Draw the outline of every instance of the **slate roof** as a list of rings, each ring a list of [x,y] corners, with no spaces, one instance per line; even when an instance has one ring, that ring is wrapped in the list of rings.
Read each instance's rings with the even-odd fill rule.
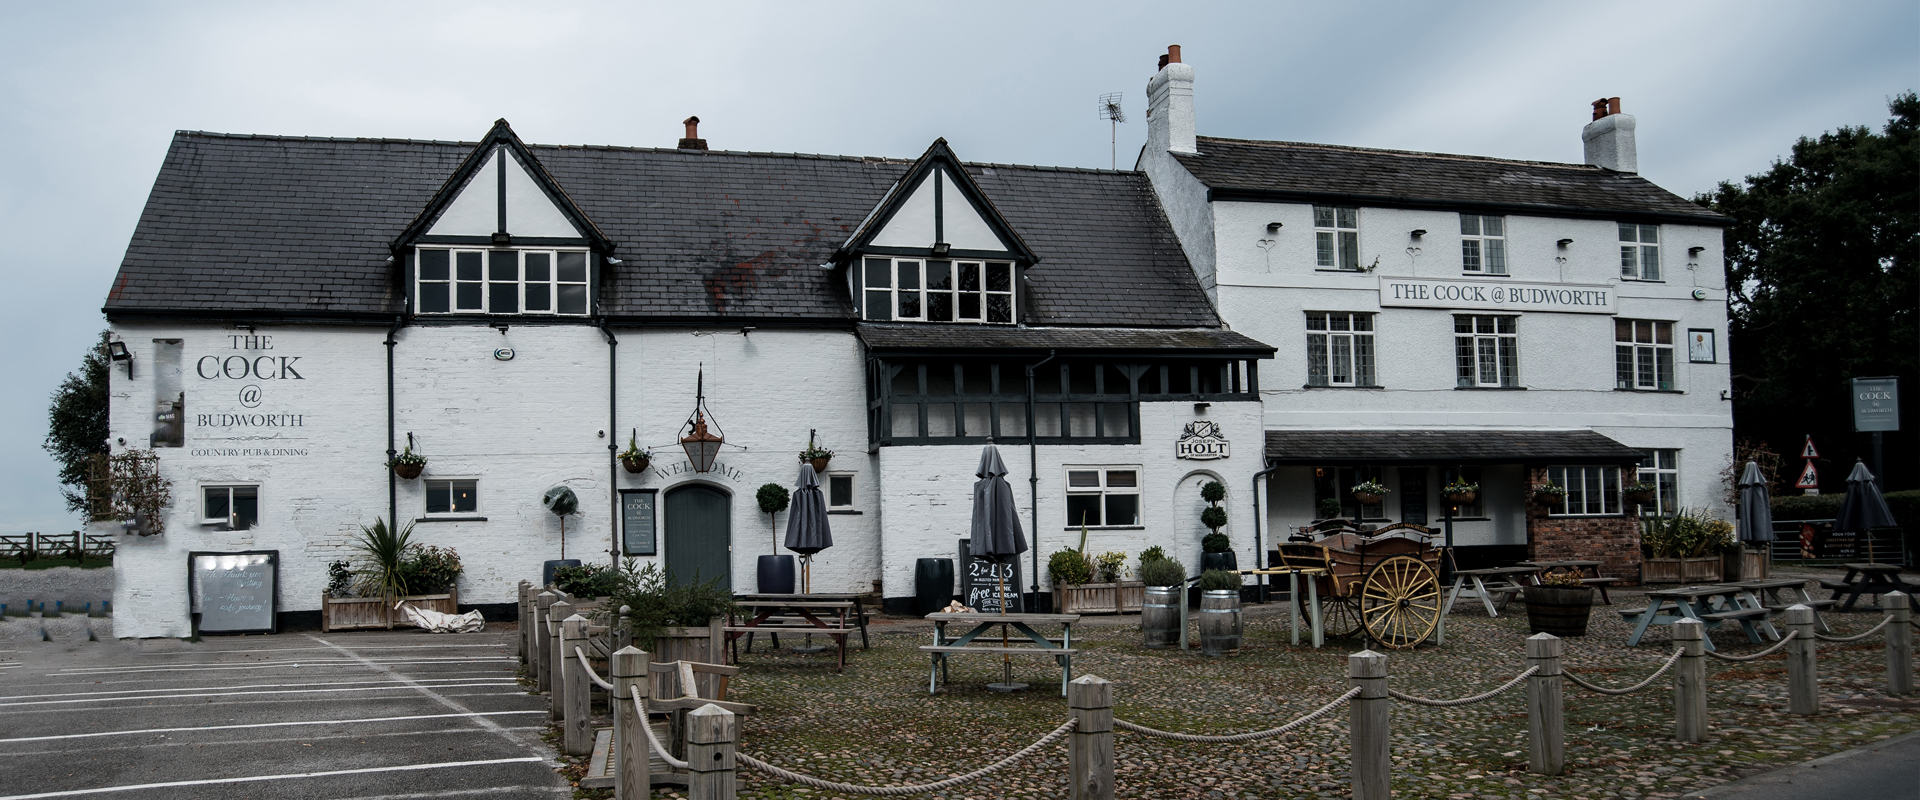
[[[109,316],[175,313],[373,318],[395,314],[401,293],[388,248],[474,146],[471,142],[259,136],[178,131],[154,185],[105,306]],[[528,146],[579,207],[615,241],[616,273],[606,313],[626,322],[729,320],[854,322],[842,272],[820,268],[912,162],[903,159],[587,146]],[[1031,325],[1213,327],[1219,325],[1142,173],[971,163],[966,169],[1042,259],[1030,271],[1030,301],[1022,316]]]
[[[1269,359],[1276,349],[1239,333],[1217,328],[1183,328],[1177,329],[1004,327],[980,325],[929,326],[925,325],[862,323],[856,328],[858,336],[873,352],[982,350],[1003,351],[1152,351],[1174,349],[1190,352],[1205,351]]]
[[[1370,464],[1415,463],[1471,464],[1478,463],[1535,464],[1554,463],[1615,464],[1640,461],[1643,454],[1592,430],[1483,430],[1449,429],[1366,430],[1283,429],[1266,431],[1266,456],[1271,462],[1307,464]]]
[[[1608,171],[1594,166],[1306,143],[1197,137],[1198,154],[1172,154],[1219,199],[1252,199],[1262,196],[1278,199],[1345,199],[1364,204],[1390,206],[1474,206],[1505,212],[1654,219],[1710,225],[1726,225],[1727,218],[1690,202],[1635,174]]]

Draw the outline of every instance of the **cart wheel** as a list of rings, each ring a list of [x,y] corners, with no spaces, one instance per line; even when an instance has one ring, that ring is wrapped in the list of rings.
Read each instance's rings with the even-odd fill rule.
[[[1370,638],[1392,649],[1412,648],[1426,641],[1436,630],[1439,618],[1440,590],[1437,575],[1431,567],[1418,558],[1408,555],[1396,555],[1382,561],[1370,571],[1361,587],[1359,598],[1359,612]]]
[[[1322,595],[1321,601],[1324,635],[1329,638],[1350,638],[1359,634],[1363,629],[1360,604],[1354,597]]]

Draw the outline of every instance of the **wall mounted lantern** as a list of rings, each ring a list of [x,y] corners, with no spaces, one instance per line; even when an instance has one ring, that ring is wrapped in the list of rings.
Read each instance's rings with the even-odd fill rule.
[[[700,474],[711,471],[725,438],[716,421],[708,421],[709,412],[704,403],[704,372],[702,366],[697,383],[696,407],[683,427],[681,433],[680,442],[688,457],[692,470]]]
[[[107,348],[110,360],[114,362],[125,362],[129,379],[133,378],[133,355],[127,347],[124,341],[116,340],[108,342]]]

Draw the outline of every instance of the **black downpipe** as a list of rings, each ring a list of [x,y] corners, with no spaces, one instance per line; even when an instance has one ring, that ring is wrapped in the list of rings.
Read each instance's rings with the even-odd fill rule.
[[[617,438],[616,415],[617,340],[604,316],[598,322],[598,326],[606,338],[609,348],[609,373],[607,445],[609,457],[610,535],[610,563],[617,569],[620,565],[621,550],[620,543],[620,503],[618,485],[619,469],[617,461]]]
[[[394,349],[397,343],[397,333],[404,323],[404,317],[396,314],[384,342],[386,349],[388,447],[389,465],[397,453],[395,449],[396,438],[395,368]],[[398,530],[397,509],[397,479],[390,465],[387,471],[388,477],[389,508],[388,523],[390,530]]]
[[[1253,474],[1252,480],[1252,496],[1254,511],[1253,519],[1256,542],[1256,565],[1263,570],[1272,567],[1264,561],[1266,553],[1262,537],[1260,496],[1261,480],[1279,469],[1281,465],[1271,465]],[[1263,604],[1269,600],[1270,576],[1262,575],[1260,579],[1260,600]],[[1294,601],[1290,596],[1289,603]]]
[[[1035,369],[1054,359],[1056,351],[1050,350],[1047,358],[1025,367],[1027,394],[1027,425],[1030,454],[1030,501],[1033,535],[1030,545],[1031,557],[1030,585],[1033,601],[1030,611],[1039,604],[1038,579],[1038,536],[1040,528],[1038,513],[1037,434],[1035,423],[1035,406],[1036,400]]]

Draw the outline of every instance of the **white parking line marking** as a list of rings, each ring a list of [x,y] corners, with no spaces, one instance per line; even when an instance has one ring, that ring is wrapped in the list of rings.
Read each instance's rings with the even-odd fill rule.
[[[144,656],[188,655],[210,653],[226,654],[231,653],[257,653],[307,651],[318,651],[328,649],[323,647],[294,647],[288,648],[254,649],[222,649],[218,648],[175,650],[138,653]],[[443,650],[458,648],[486,648],[505,649],[508,645],[496,644],[461,644],[419,645],[415,644],[382,646],[377,645],[359,646],[362,650],[422,649]]]
[[[338,692],[397,691],[423,688],[417,681],[404,681],[394,685],[338,688],[334,689],[296,689],[244,692],[224,691],[178,694],[159,694],[130,697],[104,697],[0,703],[0,709],[28,706],[60,704],[94,703],[122,701],[167,700],[198,697],[247,697],[265,695]],[[516,686],[517,682],[509,680],[484,683],[463,683],[442,685],[434,688],[461,688],[491,686]]]
[[[63,677],[105,674],[133,674],[179,672],[246,670],[312,667],[344,667],[357,666],[358,662],[327,660],[306,660],[271,664],[221,665],[190,667],[170,667],[135,669],[115,669],[111,668],[80,670],[68,670],[46,673],[46,677]],[[455,658],[449,659],[384,660],[367,662],[393,665],[451,663],[503,663],[516,661],[511,658]]]
[[[416,720],[514,715],[546,714],[544,710],[521,710],[516,711],[476,712],[330,720],[321,720],[192,727],[177,727],[23,737],[0,739],[0,744],[162,733],[211,731],[241,729],[369,723]]]
[[[114,694],[132,694],[162,692],[201,691],[219,690],[232,691],[250,689],[264,689],[341,686],[394,683],[393,681],[375,680],[261,684],[233,686],[205,686],[124,690],[109,690],[89,692],[76,692],[27,695],[0,695],[0,702],[56,697],[95,696]],[[431,680],[442,682],[498,681],[503,678],[496,676],[484,678],[432,678]]]
[[[200,676],[186,676],[152,678],[129,680],[104,680],[56,681],[36,682],[35,687],[93,686],[157,684],[197,680]],[[484,676],[495,679],[512,674],[508,670],[496,669],[464,669],[460,670],[433,670],[434,680],[466,680],[465,675]],[[355,683],[351,681],[314,681],[312,685],[324,685],[330,683]],[[167,691],[168,687],[157,687],[146,691]]]
[[[99,705],[55,707],[9,710],[8,715],[50,714],[75,715],[85,713],[123,714],[133,710],[146,711],[175,708],[205,709],[230,705],[252,708],[261,708],[272,705],[297,705],[314,703],[313,698],[279,698],[267,699],[249,698],[240,700],[207,700],[203,702],[183,703],[166,703],[150,702],[140,705],[127,706]],[[489,693],[446,693],[443,697],[511,697],[525,699],[529,695],[520,691]],[[404,695],[376,698],[363,698],[369,701],[392,703],[406,702],[410,699]]]
[[[106,787],[17,795],[0,796],[0,800],[29,800],[165,788],[301,779],[347,775],[429,770],[502,764],[540,762],[545,760],[538,757],[516,757],[511,758],[422,764],[287,774],[250,776],[230,778],[206,779]]]
[[[448,698],[384,665],[358,655],[347,648],[309,634],[303,634],[312,640],[327,646],[348,657],[361,661],[366,666],[390,677],[416,686],[421,692],[441,705],[458,712],[466,712],[472,710],[458,702]],[[502,738],[531,752],[540,753],[549,752],[543,742],[514,734],[485,717],[477,717],[470,720]]]
[[[490,787],[475,789],[459,789],[436,792],[363,796],[341,799],[345,800],[426,800],[434,798],[515,793],[531,791],[540,791],[552,794],[567,794],[569,789],[561,787]]]
[[[95,756],[118,751],[144,751],[154,754],[160,752],[156,748],[204,748],[211,744],[237,744],[252,747],[268,744],[296,743],[317,745],[326,742],[349,742],[364,744],[372,741],[410,737],[441,737],[443,742],[449,735],[489,735],[485,730],[469,728],[454,730],[442,728],[372,733],[347,733],[323,735],[311,733],[301,736],[263,737],[248,733],[247,738],[228,742],[203,742],[184,737],[178,739],[163,736],[160,741],[144,740],[115,745],[97,742],[84,743],[84,754]],[[72,755],[75,751],[71,748],[62,748],[57,743],[48,749],[9,751],[8,757],[23,757],[45,755]],[[513,726],[506,729],[514,731],[534,731],[543,730],[543,726]]]

